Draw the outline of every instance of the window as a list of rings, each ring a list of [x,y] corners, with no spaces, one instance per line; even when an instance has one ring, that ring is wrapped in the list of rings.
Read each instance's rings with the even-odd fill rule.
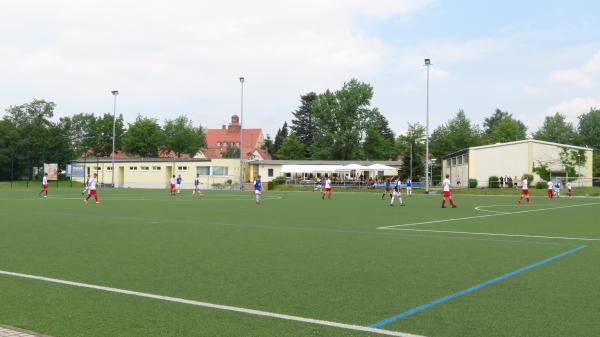
[[[467,164],[468,162],[468,154],[465,154],[463,159],[463,163]]]
[[[97,166],[93,168],[93,170],[98,171],[102,170],[103,169],[99,166]]]
[[[129,166],[129,171],[137,171],[138,169],[138,167],[136,166]]]
[[[274,170],[272,169],[268,169],[268,177],[273,177],[274,175]]]
[[[463,158],[464,157],[460,156],[458,158],[458,165],[462,165]]]
[[[210,167],[208,166],[199,166],[197,167],[196,168],[196,173],[197,173],[203,176],[209,176],[210,174]]]
[[[150,167],[148,166],[141,166],[140,169],[142,171],[149,171],[150,169]]]
[[[179,171],[187,171],[188,169],[188,167],[186,166],[178,166],[177,169]]]
[[[161,171],[162,167],[160,166],[152,166],[152,171]]]
[[[212,167],[212,175],[217,176],[228,176],[228,167]]]
[[[108,171],[112,171],[112,166],[107,166],[106,169]]]
[[[451,166],[451,160],[449,159],[446,160],[447,166]]]
[[[455,166],[456,164],[456,157],[452,158],[452,166]]]

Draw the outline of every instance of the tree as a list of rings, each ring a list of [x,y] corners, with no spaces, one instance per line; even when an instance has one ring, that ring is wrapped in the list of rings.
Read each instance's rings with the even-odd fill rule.
[[[306,158],[306,150],[303,144],[299,140],[296,134],[293,131],[284,141],[277,153],[277,158],[285,160],[297,160]]]
[[[493,115],[485,119],[483,124],[484,128],[484,142],[490,144],[488,143],[506,142],[526,139],[526,134],[527,128],[524,123],[512,117],[512,115],[499,109],[496,109]]]
[[[463,110],[459,110],[456,116],[444,124],[435,129],[430,138],[430,149],[433,156],[439,158],[447,154],[470,147],[480,145],[481,133],[477,125],[473,125],[469,119],[466,116]]]
[[[566,117],[558,112],[553,116],[547,116],[542,127],[533,135],[535,139],[565,144],[576,144],[577,135],[572,123],[566,121]]]
[[[182,115],[173,120],[166,120],[163,130],[164,129],[165,140],[164,149],[175,153],[179,158],[182,154],[186,154],[193,156],[197,154],[200,149],[205,145],[205,138],[203,130],[201,127],[194,127],[192,121],[185,116]]]
[[[282,145],[284,141],[288,136],[289,131],[287,122],[284,122],[283,126],[277,131],[274,142],[273,147],[271,154],[272,154],[276,155],[278,151]]]
[[[407,133],[398,137],[397,143],[399,148],[400,154],[403,158],[402,165],[399,172],[403,177],[410,177],[412,172],[413,179],[420,179],[424,174],[425,170],[424,168],[425,146],[422,141],[425,135],[425,127],[418,123],[412,124],[409,123]],[[412,151],[412,171],[411,168],[411,149]]]
[[[157,157],[159,148],[164,147],[164,136],[163,131],[155,119],[147,118],[138,115],[134,123],[130,123],[128,129],[123,138],[123,148],[129,155],[144,157]]]
[[[296,135],[298,139],[304,146],[307,151],[307,154],[310,158],[310,149],[313,143],[317,131],[316,124],[316,119],[313,114],[312,109],[312,105],[317,98],[317,94],[313,92],[310,92],[305,95],[302,95],[300,99],[301,103],[297,110],[292,113],[294,117],[292,120],[291,129]]]
[[[269,134],[267,134],[265,139],[264,140],[262,146],[261,144],[261,148],[267,150],[268,153],[272,155],[274,154],[274,144],[272,139],[271,139]]]
[[[112,152],[113,130],[113,115],[109,113],[105,113],[104,115],[90,119],[88,117],[82,116],[81,118],[85,120],[88,119],[87,132],[82,144],[95,156],[104,157],[110,156]],[[123,138],[125,133],[123,117],[124,116],[120,115],[114,119],[115,127],[115,151],[123,150]]]
[[[366,127],[365,140],[363,144],[364,158],[366,159],[381,160],[388,160],[395,159],[398,155],[398,149],[395,145],[395,137],[393,132],[389,126],[389,123],[385,117],[379,112],[377,108],[374,108],[368,116]]]
[[[578,117],[579,121],[579,125],[578,129],[579,131],[580,143],[587,146],[592,148],[596,151],[600,151],[600,109],[590,109],[590,112],[583,114]]]
[[[223,152],[222,158],[231,158],[235,159],[236,158],[240,158],[240,151],[239,147],[228,144],[226,148],[224,154]]]
[[[368,118],[373,115],[374,110],[370,106],[370,101],[373,95],[373,88],[368,84],[352,79],[336,92],[327,91],[319,95],[313,103],[312,110],[317,120],[318,132],[311,149],[314,159],[327,159],[348,160],[360,158],[362,154],[361,142],[366,133]]]
[[[79,156],[83,155],[92,147],[91,144],[96,142],[89,142],[89,131],[96,120],[96,117],[92,114],[80,113],[74,115],[60,118],[60,123],[63,127],[68,137],[74,152]]]

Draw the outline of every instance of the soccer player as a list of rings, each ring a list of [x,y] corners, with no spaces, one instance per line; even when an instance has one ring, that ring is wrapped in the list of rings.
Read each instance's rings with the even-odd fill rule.
[[[450,184],[449,174],[446,174],[445,178],[442,183],[443,189],[443,198],[441,206],[443,208],[445,208],[445,204],[448,199],[449,201],[452,206],[452,208],[456,208],[456,205],[455,205],[452,197],[450,192],[450,188],[451,182]]]
[[[406,192],[408,196],[412,197],[412,177],[409,177],[406,181]]]
[[[42,179],[42,188],[39,193],[40,197],[44,192],[44,198],[47,198],[48,194],[48,173],[45,173]]]
[[[322,199],[324,200],[326,195],[329,198],[327,199],[331,199],[331,189],[332,191],[331,185],[331,181],[328,176],[327,173],[325,176],[324,189],[322,192]]]
[[[89,203],[89,199],[93,196],[95,200],[95,203],[98,204],[100,203],[97,193],[96,189],[97,181],[97,175],[98,174],[94,173],[92,178],[88,180],[88,194],[84,201],[85,204]]]
[[[529,196],[528,185],[528,181],[526,177],[523,177],[522,184],[522,191],[518,202],[520,203],[518,204],[522,204],[523,198],[525,195],[527,202],[527,204],[531,204],[531,201]]]
[[[572,197],[572,184],[569,180],[569,183],[568,181],[566,185],[567,187],[567,194],[569,198]]]
[[[181,190],[181,188],[182,180],[181,175],[178,175],[176,179],[176,188],[177,194],[180,194]]]
[[[197,174],[197,175],[194,181],[194,188],[192,192],[192,197],[195,197],[196,193],[197,194],[200,196],[204,196],[204,195],[200,190],[200,180],[199,178],[200,174]]]
[[[560,181],[558,178],[556,178],[554,186],[554,194],[556,197],[560,197],[561,182]]]
[[[171,179],[170,177],[170,194],[171,196],[175,196],[176,190],[176,177],[174,174]]]
[[[319,190],[323,189],[322,188],[322,179],[319,177],[317,177],[317,178],[314,189],[313,188],[313,192]]]
[[[394,201],[397,196],[401,206],[405,206],[401,196],[401,181],[399,177],[396,177],[395,181],[394,182],[393,193],[391,199],[390,206],[394,206]]]
[[[262,186],[261,177],[259,174],[255,179],[254,182],[254,191],[256,204],[260,204],[261,203],[260,198],[261,195],[263,190]]]
[[[91,175],[88,174],[88,177],[85,179],[84,184],[84,189],[82,191],[82,195],[85,195],[86,192],[88,192],[88,183],[91,178]]]
[[[547,184],[547,198],[548,200],[552,200],[553,198],[554,189],[552,181],[548,181]]]
[[[391,190],[391,179],[389,178],[387,178],[385,184],[385,190],[381,197],[382,201],[387,193],[388,194],[389,194],[391,199],[392,198],[393,198]]]

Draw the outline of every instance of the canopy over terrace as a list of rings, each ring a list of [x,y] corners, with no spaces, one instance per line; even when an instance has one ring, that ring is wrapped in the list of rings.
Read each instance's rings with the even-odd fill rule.
[[[343,166],[341,165],[303,165],[294,164],[290,165],[282,165],[281,172],[284,173],[298,174],[317,173],[330,173],[337,172],[335,171]]]

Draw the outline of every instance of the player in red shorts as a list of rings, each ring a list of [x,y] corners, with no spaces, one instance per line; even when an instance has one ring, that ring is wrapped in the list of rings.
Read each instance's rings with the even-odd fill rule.
[[[170,195],[175,197],[177,189],[176,188],[177,180],[175,175],[174,174],[170,180]]]
[[[554,187],[552,181],[548,181],[547,184],[547,196],[548,200],[552,200],[553,198],[554,191]]]
[[[569,198],[572,197],[572,184],[571,182],[567,182],[567,194]]]
[[[445,204],[447,200],[449,201],[452,206],[452,208],[456,208],[456,206],[451,195],[450,188],[451,183],[450,182],[449,178],[449,174],[446,174],[446,177],[442,183],[443,189],[443,193],[442,191],[443,198],[441,206],[443,208],[445,208]]]
[[[42,188],[39,193],[40,197],[43,193],[45,193],[44,197],[45,199],[48,195],[48,173],[45,173],[42,179]]]
[[[523,177],[522,184],[522,191],[519,200],[519,204],[522,204],[523,198],[525,195],[527,202],[527,204],[531,204],[531,201],[529,196],[528,185],[528,181],[526,177]]]
[[[327,195],[328,199],[331,199],[331,181],[328,176],[329,175],[325,175],[324,188],[322,194],[322,199],[325,199],[325,195],[326,197]]]
[[[92,179],[91,177],[88,181],[88,194],[84,201],[87,204],[92,196],[94,197],[96,204],[100,203],[97,193],[96,189],[97,181],[97,175],[98,174],[94,173]]]

